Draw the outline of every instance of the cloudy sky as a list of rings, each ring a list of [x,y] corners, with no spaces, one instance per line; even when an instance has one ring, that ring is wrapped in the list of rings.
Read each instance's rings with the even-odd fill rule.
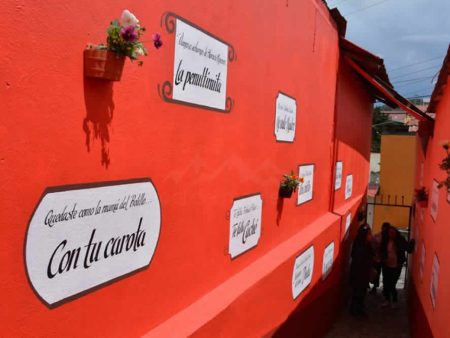
[[[326,0],[330,8],[337,7],[347,20],[347,38],[364,48],[383,58],[391,81],[399,92],[407,97],[421,96],[431,94],[433,86],[432,79],[439,70],[450,43],[450,0]]]

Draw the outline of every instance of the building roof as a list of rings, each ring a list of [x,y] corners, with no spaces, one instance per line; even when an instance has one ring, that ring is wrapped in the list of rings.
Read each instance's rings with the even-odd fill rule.
[[[410,115],[422,121],[428,121],[432,123],[433,119],[396,91],[395,90],[389,80],[389,78],[384,65],[384,60],[365,50],[342,37],[340,39],[340,47],[346,61],[353,69],[367,81],[375,98],[393,108],[400,108]]]
[[[441,68],[438,79],[433,91],[428,108],[428,113],[436,113],[436,108],[442,97],[445,88],[447,84],[450,73],[450,44],[445,58],[444,58],[442,67]]]
[[[324,3],[329,11],[331,17],[335,21],[340,39],[340,49],[347,63],[360,75],[364,78],[369,85],[371,92],[375,98],[393,108],[400,108],[410,115],[421,121],[426,121],[430,124],[435,120],[426,114],[412,103],[397,92],[391,83],[385,67],[383,59],[358,46],[345,38],[347,21],[341,14],[337,8],[330,9],[325,1]]]

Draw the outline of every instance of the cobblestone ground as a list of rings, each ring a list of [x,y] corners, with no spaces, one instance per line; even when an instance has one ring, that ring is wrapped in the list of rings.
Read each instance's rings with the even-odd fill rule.
[[[406,300],[406,293],[403,289],[399,289],[399,301],[398,308],[394,309],[389,307],[385,308],[380,307],[383,301],[383,297],[379,289],[377,295],[368,294],[366,300],[366,311],[369,317],[362,319],[358,319],[350,316],[348,308],[345,308],[329,333],[325,338],[379,338],[409,338],[410,336]],[[398,288],[403,286],[397,285]]]

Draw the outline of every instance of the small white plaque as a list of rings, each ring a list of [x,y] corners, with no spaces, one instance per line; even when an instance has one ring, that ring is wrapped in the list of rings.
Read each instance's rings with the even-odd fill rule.
[[[343,164],[343,162],[341,161],[337,161],[336,164],[335,182],[335,190],[337,190],[341,188],[342,182]]]
[[[305,203],[313,199],[314,177],[314,164],[310,164],[304,165],[299,166],[299,176],[303,178],[304,182],[300,184],[298,189],[297,204],[298,205]]]
[[[439,191],[438,185],[439,183],[435,180],[433,180],[432,187],[431,195],[431,199],[430,214],[433,220],[436,221],[438,215],[439,201]]]
[[[309,247],[309,248],[296,258],[294,265],[292,277],[292,295],[295,300],[301,293],[311,282],[313,273],[314,259],[314,246]]]
[[[229,247],[229,253],[232,259],[257,245],[260,237],[261,231],[262,199],[260,194],[256,194],[251,196],[235,199],[232,206],[230,213]]]
[[[334,242],[332,242],[324,249],[323,260],[322,279],[326,279],[330,273],[333,265],[334,257]]]
[[[434,308],[436,307],[437,295],[438,290],[439,272],[439,261],[437,256],[435,253],[433,260],[432,271],[430,287],[430,294],[433,307]]]
[[[275,126],[275,135],[277,141],[286,142],[293,142],[295,137],[296,127],[296,117],[297,105],[295,99],[283,93],[279,92],[276,99]]]
[[[346,179],[345,192],[345,199],[349,199],[352,195],[353,183],[353,175],[347,175]]]

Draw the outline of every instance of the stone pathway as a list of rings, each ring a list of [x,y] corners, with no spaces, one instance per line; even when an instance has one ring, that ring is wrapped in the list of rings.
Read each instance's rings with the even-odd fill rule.
[[[399,295],[399,301],[398,308],[394,309],[389,307],[385,308],[380,307],[383,301],[383,297],[379,289],[377,295],[368,294],[366,300],[366,311],[369,317],[362,319],[358,319],[350,316],[347,306],[343,311],[331,330],[326,336],[326,338],[404,338],[410,338],[406,299],[406,292],[402,289],[398,289]]]

